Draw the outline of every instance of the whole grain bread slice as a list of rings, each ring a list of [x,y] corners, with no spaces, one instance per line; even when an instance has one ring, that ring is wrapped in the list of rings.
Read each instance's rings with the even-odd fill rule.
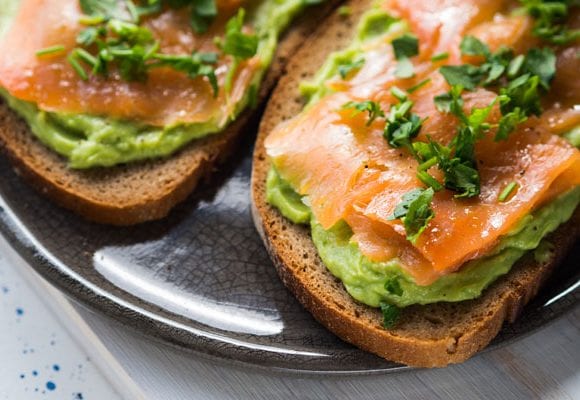
[[[379,310],[357,302],[345,290],[341,282],[328,271],[320,259],[311,239],[308,227],[293,224],[266,202],[266,178],[270,165],[264,149],[264,139],[277,124],[297,114],[304,105],[298,90],[298,82],[312,76],[330,53],[348,44],[358,18],[367,8],[372,1],[350,1],[351,13],[348,17],[335,14],[330,17],[304,47],[298,51],[271,97],[262,121],[255,149],[252,182],[253,214],[256,226],[284,283],[303,305],[321,323],[344,340],[387,359],[409,365],[424,367],[440,367],[464,361],[483,348],[496,336],[505,321],[513,322],[523,307],[537,292],[554,267],[569,250],[580,234],[580,213],[576,213],[572,220],[548,238],[555,246],[549,261],[542,263],[536,262],[531,254],[521,259],[508,274],[494,283],[478,299],[454,303],[440,303],[423,306],[412,306],[405,309],[395,327],[386,331],[382,326],[382,316]]]
[[[97,168],[89,170],[73,170],[67,167],[66,160],[42,144],[30,133],[27,125],[0,98],[0,143],[14,165],[16,171],[32,183],[37,189],[57,203],[95,222],[117,225],[130,225],[162,218],[178,203],[183,201],[191,193],[202,178],[209,176],[217,164],[225,160],[234,149],[239,137],[253,129],[252,121],[262,112],[260,105],[254,110],[247,110],[221,133],[193,142],[174,155],[168,158],[107,168]],[[287,60],[340,0],[327,0],[321,5],[309,8],[282,37],[272,64],[266,75],[259,94],[259,105],[263,104],[284,69]]]

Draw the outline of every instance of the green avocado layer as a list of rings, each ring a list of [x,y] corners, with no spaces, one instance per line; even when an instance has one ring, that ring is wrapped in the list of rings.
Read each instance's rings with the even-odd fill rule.
[[[418,286],[411,276],[405,272],[398,259],[393,259],[387,262],[373,262],[361,253],[356,243],[351,242],[352,232],[346,223],[340,222],[327,231],[312,218],[310,209],[302,200],[300,195],[271,168],[267,182],[267,200],[287,218],[295,223],[311,225],[312,239],[322,260],[331,273],[341,280],[349,293],[356,299],[366,304],[377,308],[382,300],[402,308],[414,304],[426,304],[444,301],[452,302],[477,298],[484,289],[499,277],[507,273],[516,261],[528,251],[535,249],[535,257],[540,262],[549,259],[551,247],[543,238],[569,219],[580,202],[580,187],[573,189],[532,214],[526,216],[512,232],[502,238],[497,246],[486,257],[470,261],[457,272],[442,277],[429,286]]]
[[[298,224],[310,224],[313,241],[322,260],[331,273],[341,280],[349,293],[356,299],[369,306],[378,307],[382,301],[401,307],[417,304],[426,304],[444,301],[453,302],[476,298],[488,286],[499,277],[507,273],[518,259],[527,251],[534,250],[534,257],[540,262],[549,259],[552,246],[543,238],[569,219],[580,202],[580,187],[572,190],[530,215],[526,216],[512,232],[502,238],[496,248],[485,257],[468,262],[459,271],[442,277],[429,286],[418,286],[410,275],[406,273],[399,260],[395,259],[385,262],[373,262],[363,255],[356,244],[351,242],[352,232],[346,222],[340,222],[326,231],[312,216],[311,211],[302,198],[275,170],[271,168],[267,183],[267,201],[278,209],[285,217]],[[364,57],[363,44],[378,37],[396,32],[403,32],[408,29],[405,23],[392,18],[384,10],[372,9],[363,16],[359,25],[358,34],[347,49],[331,54],[312,81],[301,84],[301,91],[309,100],[306,108],[330,92],[325,82],[338,74],[339,66],[349,64]],[[566,138],[576,146],[580,143],[580,133],[579,128],[567,133]]]
[[[117,120],[105,117],[80,114],[69,114],[46,112],[40,110],[32,103],[19,100],[0,90],[0,95],[5,98],[9,106],[25,119],[34,134],[46,145],[69,160],[69,167],[80,169],[102,166],[106,167],[118,164],[167,156],[173,153],[191,141],[219,132],[248,105],[257,91],[267,66],[271,63],[277,44],[279,34],[305,6],[314,2],[307,0],[265,0],[258,2],[248,12],[248,17],[259,38],[258,55],[262,62],[262,68],[254,77],[251,88],[236,106],[234,112],[226,122],[211,120],[200,123],[161,127],[157,127],[141,124],[137,121]],[[0,0],[0,36],[6,31],[18,8],[20,0]]]

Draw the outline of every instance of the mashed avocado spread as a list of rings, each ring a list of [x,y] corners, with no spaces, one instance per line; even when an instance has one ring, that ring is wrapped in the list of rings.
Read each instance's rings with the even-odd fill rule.
[[[544,237],[570,218],[580,202],[580,188],[575,189],[559,197],[536,212],[525,217],[511,233],[502,238],[494,250],[485,257],[469,262],[458,271],[442,277],[429,286],[419,286],[402,268],[399,260],[395,259],[385,262],[373,262],[363,255],[356,244],[350,241],[352,233],[347,223],[340,222],[330,229],[325,231],[312,217],[309,207],[303,203],[300,195],[272,169],[269,174],[267,184],[268,202],[278,208],[283,215],[295,223],[305,224],[310,223],[312,230],[312,239],[322,260],[332,274],[341,280],[349,293],[356,299],[365,304],[376,307],[383,301],[402,307],[414,304],[426,304],[443,301],[461,301],[478,297],[485,288],[500,276],[506,274],[517,260],[527,251],[536,249],[535,257],[540,262],[549,258],[550,246],[540,244]]]
[[[155,127],[141,124],[137,121],[116,120],[105,117],[80,114],[66,114],[41,111],[34,104],[16,99],[0,89],[0,95],[5,98],[9,106],[25,119],[34,134],[46,145],[69,160],[70,167],[79,169],[100,166],[106,167],[128,162],[168,156],[189,142],[222,131],[226,124],[211,120],[200,123],[160,127]],[[276,48],[278,35],[305,6],[316,2],[305,0],[262,0],[248,13],[248,20],[255,29],[259,38],[258,55],[262,62],[263,67],[254,77],[251,88],[237,105],[229,120],[233,119],[250,103],[252,94],[256,92],[266,68],[271,62]],[[4,33],[18,9],[19,0],[0,0],[0,37]]]
[[[509,272],[514,263],[528,251],[533,250],[537,261],[542,262],[549,258],[552,246],[543,238],[569,219],[580,202],[580,188],[576,188],[562,195],[547,205],[524,218],[512,232],[502,238],[497,246],[485,257],[470,261],[457,272],[442,277],[429,286],[418,286],[411,276],[405,272],[398,259],[382,262],[373,262],[362,254],[356,243],[351,242],[352,232],[346,223],[340,222],[327,231],[312,217],[311,211],[297,192],[272,168],[269,173],[267,183],[267,201],[278,209],[285,217],[298,224],[310,224],[313,241],[323,262],[334,276],[340,279],[351,296],[368,306],[379,307],[382,301],[402,308],[414,304],[426,304],[444,301],[454,302],[477,298],[485,288],[499,277]],[[406,24],[391,17],[383,11],[376,9],[370,11],[362,18],[357,36],[349,48],[331,55],[312,81],[301,84],[302,93],[309,99],[308,107],[329,92],[324,82],[337,75],[340,66],[351,63],[361,57],[362,49],[361,44],[369,39],[395,31],[405,31]],[[576,129],[564,136],[575,145],[580,144],[580,131]]]

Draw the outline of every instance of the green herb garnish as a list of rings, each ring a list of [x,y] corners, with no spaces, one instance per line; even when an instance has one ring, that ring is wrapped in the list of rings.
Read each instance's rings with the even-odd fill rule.
[[[88,26],[77,35],[77,47],[69,53],[68,62],[84,81],[91,75],[107,76],[113,64],[117,67],[122,79],[129,81],[144,81],[152,68],[169,67],[185,73],[189,78],[205,77],[211,86],[215,97],[218,93],[218,85],[215,68],[218,58],[217,53],[208,53],[194,52],[190,54],[168,55],[159,52],[159,43],[155,40],[151,31],[140,25],[140,19],[144,16],[161,12],[165,5],[172,8],[190,7],[192,14],[191,19],[192,29],[198,33],[205,32],[217,14],[215,0],[149,0],[136,3],[129,0],[121,2],[114,0],[80,0],[81,10],[86,14],[81,17],[81,23]],[[258,39],[256,35],[247,34],[242,31],[245,12],[241,8],[238,13],[227,22],[224,39],[219,41],[219,45],[223,52],[233,57],[234,61],[226,78],[226,90],[230,86],[237,67],[242,60],[252,57],[257,53]],[[40,51],[40,55],[47,54],[48,48]]]
[[[56,46],[51,46],[40,50],[36,52],[36,56],[39,57],[43,57],[41,56],[56,54],[64,51],[65,47],[61,45],[54,45]]]
[[[377,118],[386,116],[381,108],[380,104],[374,101],[367,100],[362,102],[356,102],[352,101],[345,103],[342,107],[342,109],[354,109],[353,116],[363,112],[367,112],[368,114],[367,126],[371,125]]]
[[[341,63],[338,67],[338,72],[342,79],[346,79],[351,72],[357,70],[358,70],[363,66],[365,62],[365,58],[362,58],[355,61],[350,61],[343,63]]]
[[[409,93],[412,93],[420,89],[431,82],[431,78],[427,78],[425,79],[413,86],[407,89],[408,94]]]
[[[466,55],[483,57],[485,62],[479,66],[468,64],[456,66],[444,66],[440,68],[440,72],[451,86],[461,87],[472,91],[479,86],[499,86],[499,98],[502,117],[498,124],[498,129],[495,140],[504,140],[523,122],[531,115],[541,115],[540,92],[548,90],[556,72],[556,58],[554,52],[549,48],[537,49],[532,49],[525,55],[514,56],[513,51],[503,48],[492,54],[489,47],[478,39],[471,36],[467,36],[462,40],[461,47],[462,54]],[[435,103],[440,111],[446,111],[448,97],[443,95],[435,97]]]
[[[385,302],[381,302],[380,307],[383,317],[383,327],[387,329],[394,327],[400,315],[400,309],[394,305]]]
[[[518,185],[517,182],[510,182],[506,187],[500,194],[498,197],[498,201],[501,202],[505,202],[511,195],[514,190],[516,190]]]
[[[384,287],[386,291],[390,293],[398,296],[402,296],[403,294],[403,289],[402,289],[398,278],[394,277],[396,278],[391,278],[386,281]]]
[[[435,55],[431,57],[431,61],[434,62],[436,62],[448,59],[449,58],[449,54],[448,52],[444,52]]]
[[[393,214],[388,218],[391,220],[399,219],[403,222],[407,236],[407,240],[415,243],[418,238],[425,229],[430,221],[435,215],[431,205],[434,193],[432,188],[425,189],[417,188],[403,195],[401,202],[396,207]]]
[[[413,153],[413,149],[410,141],[419,134],[422,126],[423,120],[417,115],[410,112],[413,106],[413,102],[408,99],[406,94],[400,88],[393,87],[390,92],[399,100],[398,104],[392,105],[387,120],[383,135],[390,145],[395,148],[404,147]]]
[[[580,38],[580,29],[571,29],[566,26],[566,22],[569,16],[570,8],[579,6],[580,4],[577,0],[566,0],[562,1],[550,0],[520,0],[526,10],[535,20],[533,31],[534,35],[553,44],[562,45],[572,42]]]
[[[395,77],[406,79],[414,76],[414,67],[410,59],[410,58],[419,54],[419,45],[418,38],[414,35],[407,33],[397,38],[392,41],[392,45],[395,55],[395,57],[398,61],[395,73]]]

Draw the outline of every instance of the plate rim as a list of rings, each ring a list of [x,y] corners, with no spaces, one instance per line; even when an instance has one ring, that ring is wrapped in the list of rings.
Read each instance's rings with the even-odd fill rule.
[[[378,368],[342,369],[333,370],[321,368],[310,368],[302,363],[298,363],[296,368],[287,367],[288,361],[277,363],[271,352],[265,358],[256,348],[244,347],[244,355],[242,359],[234,357],[242,348],[226,340],[218,341],[217,336],[228,337],[193,327],[182,329],[175,325],[180,323],[173,321],[135,304],[91,283],[62,263],[54,263],[40,245],[35,244],[35,238],[5,200],[4,196],[0,194],[0,232],[12,249],[35,271],[45,280],[75,302],[108,318],[116,323],[127,327],[144,337],[186,352],[214,363],[224,363],[239,368],[250,368],[268,374],[278,374],[308,377],[321,376],[332,377],[384,375],[406,372],[417,368],[396,364],[387,365]],[[513,336],[505,338],[500,342],[493,341],[475,356],[503,347],[528,336],[548,326],[580,305],[580,301],[576,300],[546,317],[541,323]],[[147,302],[135,296],[139,301]],[[190,339],[185,341],[184,335]]]

